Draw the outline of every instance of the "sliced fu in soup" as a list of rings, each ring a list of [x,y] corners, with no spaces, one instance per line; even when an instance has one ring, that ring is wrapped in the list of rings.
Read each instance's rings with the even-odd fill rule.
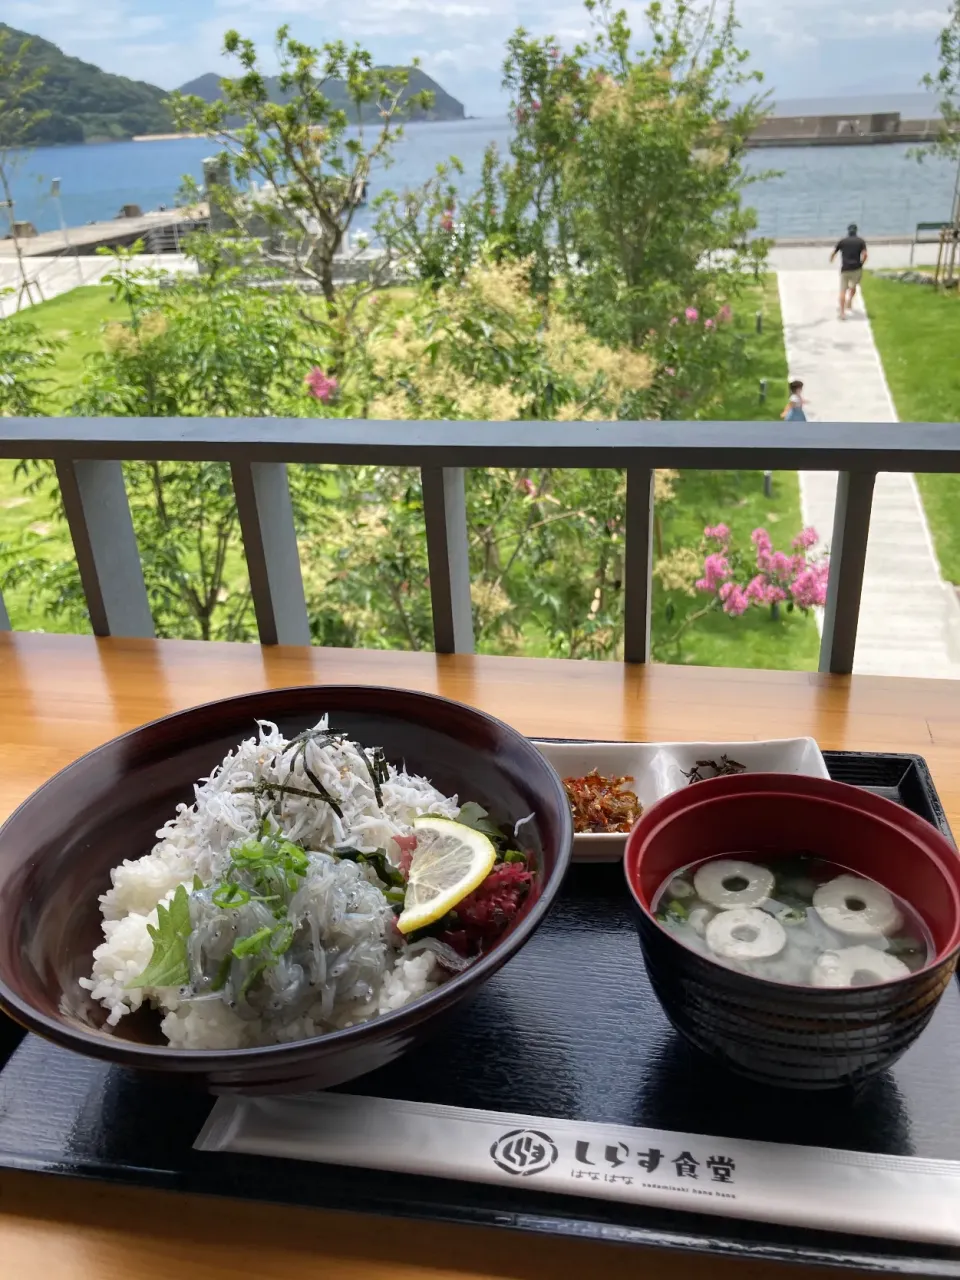
[[[866,986],[897,979],[923,967],[936,954],[932,938],[920,915],[906,902],[875,881],[856,874],[836,863],[806,853],[773,858],[745,853],[708,859],[691,864],[670,876],[659,888],[652,903],[655,917],[688,948],[727,967],[765,979],[796,985],[835,988]]]

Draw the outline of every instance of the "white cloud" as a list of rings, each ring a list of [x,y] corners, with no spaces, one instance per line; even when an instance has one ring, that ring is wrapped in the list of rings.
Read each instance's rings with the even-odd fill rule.
[[[224,31],[233,25],[258,42],[268,69],[273,70],[272,35],[280,22],[289,22],[297,36],[314,43],[337,38],[368,44],[378,62],[399,62],[422,56],[426,69],[476,113],[500,108],[500,75],[504,42],[518,24],[538,35],[554,34],[566,48],[585,38],[590,24],[579,0],[437,0],[221,0],[1,0],[4,21],[57,42],[64,50],[111,70],[171,87],[206,71],[226,69],[220,54]],[[917,84],[917,65],[932,71],[935,60],[933,38],[946,19],[947,0],[827,0],[737,0],[743,45],[754,50],[770,84],[823,93],[840,93],[866,72],[880,85],[897,81],[899,89]],[[625,0],[635,30],[642,31],[645,0]]]

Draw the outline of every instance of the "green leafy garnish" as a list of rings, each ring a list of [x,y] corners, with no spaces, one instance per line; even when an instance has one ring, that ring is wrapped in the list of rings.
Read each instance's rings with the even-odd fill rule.
[[[509,850],[503,854],[503,861],[507,863],[521,863],[526,865],[527,861],[527,856],[523,853],[516,850]]]
[[[775,918],[783,925],[795,925],[803,923],[806,920],[807,912],[806,908],[800,907],[788,907],[776,914]]]
[[[384,849],[380,849],[370,853],[363,852],[347,847],[334,849],[334,856],[341,859],[371,866],[382,883],[392,887],[404,887],[406,882],[401,871],[390,862]]]
[[[292,945],[296,927],[287,915],[288,899],[296,892],[309,869],[309,856],[303,848],[275,832],[265,832],[260,837],[244,841],[230,851],[230,865],[222,882],[215,886],[212,893],[212,902],[222,910],[238,909],[253,901],[270,905],[276,925],[265,924],[250,934],[236,939],[230,951],[221,961],[212,986],[215,991],[223,990],[229,979],[233,960],[253,961],[242,983],[238,998],[243,999],[254,984]]]
[[[461,807],[457,820],[461,824],[485,834],[496,844],[504,841],[505,837],[500,828],[492,821],[487,810],[477,803],[470,801]]]
[[[239,993],[239,999],[244,999],[252,986],[266,971],[270,963],[269,959],[264,959],[254,966],[244,980]]]
[[[233,957],[231,951],[221,960],[218,970],[211,988],[212,991],[221,991],[225,986],[229,976]]]
[[[177,888],[169,907],[162,904],[157,907],[158,924],[146,926],[154,944],[153,954],[147,968],[135,979],[126,984],[126,989],[183,986],[189,982],[190,975],[186,944],[192,928],[189,909],[189,897],[185,886],[181,884]]]
[[[683,924],[689,918],[689,910],[679,898],[674,898],[656,912],[656,919],[662,923],[676,925]]]

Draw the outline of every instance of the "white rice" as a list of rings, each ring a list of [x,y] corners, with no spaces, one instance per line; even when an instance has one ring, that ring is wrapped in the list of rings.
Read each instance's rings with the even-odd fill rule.
[[[105,941],[94,950],[92,976],[79,981],[108,1011],[107,1023],[112,1027],[146,1000],[165,1014],[160,1027],[172,1045],[186,1049],[227,1049],[310,1038],[338,1026],[348,1026],[399,1008],[430,990],[437,984],[436,957],[427,950],[409,958],[391,946],[380,990],[361,1003],[342,1000],[329,1016],[321,1016],[319,1003],[289,1021],[242,1018],[222,999],[209,996],[185,998],[178,988],[146,989],[126,986],[148,966],[154,949],[147,925],[157,925],[157,905],[168,903],[181,883],[191,890],[196,875],[206,885],[219,878],[230,864],[230,848],[260,834],[256,796],[235,792],[262,779],[315,792],[295,747],[278,756],[287,741],[273,723],[260,722],[258,736],[243,741],[210,776],[195,787],[195,804],[179,806],[175,817],[157,833],[158,842],[150,854],[123,862],[111,872],[112,887],[100,897]],[[379,806],[366,763],[352,742],[307,743],[305,764],[343,808],[342,820],[329,805],[306,797],[283,795],[280,823],[281,834],[315,852],[330,853],[340,846],[371,853],[385,848],[390,861],[399,862],[399,848],[393,837],[410,835],[415,817],[429,812],[456,819],[460,812],[457,797],[445,797],[428,780],[389,766],[389,779],[382,784],[383,808]],[[379,939],[389,935],[390,913],[384,898],[382,918],[370,925],[353,925]],[[326,717],[315,728],[327,728]]]

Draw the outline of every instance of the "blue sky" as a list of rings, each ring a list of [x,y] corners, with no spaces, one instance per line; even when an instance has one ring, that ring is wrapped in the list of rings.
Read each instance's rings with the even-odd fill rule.
[[[550,6],[539,0],[307,0],[89,0],[3,0],[3,19],[13,26],[49,38],[66,51],[115,72],[171,88],[205,72],[226,69],[219,55],[223,32],[232,26],[267,44],[276,25],[287,21],[300,38],[310,41],[338,38],[366,43],[380,62],[403,62],[419,55],[425,68],[476,115],[498,114],[503,105],[499,71],[505,37],[517,25],[556,35],[563,44],[574,43],[586,29],[580,0],[558,0]],[[745,43],[780,98],[798,98],[825,94],[915,91],[920,76],[935,65],[935,37],[945,19],[946,0],[740,0],[738,7]],[[625,6],[639,17],[643,5],[630,0]]]

